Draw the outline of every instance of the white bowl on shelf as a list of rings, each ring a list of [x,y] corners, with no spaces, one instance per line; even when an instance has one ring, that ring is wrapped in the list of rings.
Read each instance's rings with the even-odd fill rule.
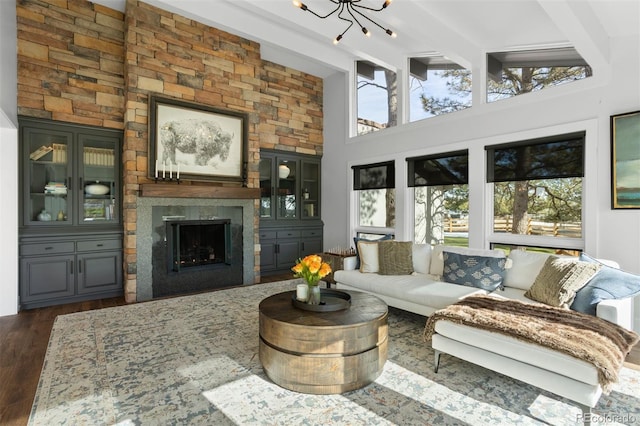
[[[85,186],[85,193],[91,195],[104,195],[108,194],[110,190],[109,186],[102,184],[97,183],[93,184],[90,184]]]

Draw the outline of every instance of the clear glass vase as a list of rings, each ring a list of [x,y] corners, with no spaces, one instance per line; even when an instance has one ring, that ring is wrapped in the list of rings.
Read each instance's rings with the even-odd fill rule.
[[[308,292],[308,296],[307,303],[309,304],[313,304],[317,305],[320,304],[321,300],[321,295],[319,286],[316,284],[317,285],[308,284],[309,287]]]

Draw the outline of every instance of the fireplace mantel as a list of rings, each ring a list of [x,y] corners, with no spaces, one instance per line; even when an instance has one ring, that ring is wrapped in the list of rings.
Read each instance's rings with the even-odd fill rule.
[[[140,197],[167,197],[190,198],[201,198],[214,199],[218,198],[229,199],[258,199],[260,196],[260,188],[231,187],[211,186],[182,184],[153,183],[149,184],[144,184],[140,185]]]

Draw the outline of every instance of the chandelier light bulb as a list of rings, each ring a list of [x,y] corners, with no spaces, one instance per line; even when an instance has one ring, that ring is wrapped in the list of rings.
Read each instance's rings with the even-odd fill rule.
[[[342,35],[338,35],[333,41],[333,44],[336,45],[339,43],[342,38]]]
[[[395,38],[397,37],[397,33],[396,33],[393,31],[389,29],[386,29],[385,31],[390,37]]]
[[[392,3],[393,0],[385,0],[382,6],[383,10],[385,8]]]
[[[295,6],[305,11],[307,10],[307,6],[305,4],[298,0],[293,0],[292,2],[294,6]]]
[[[362,27],[362,32],[363,32],[365,36],[370,37],[371,35],[370,31],[368,30],[364,27]]]

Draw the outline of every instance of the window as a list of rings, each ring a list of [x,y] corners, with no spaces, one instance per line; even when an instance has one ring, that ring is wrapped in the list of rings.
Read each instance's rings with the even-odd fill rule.
[[[559,48],[557,49],[543,49],[535,50],[489,53],[487,57],[487,101],[491,102],[571,82],[589,77],[592,73],[591,68],[577,52],[574,48]]]
[[[580,132],[540,139],[487,147],[487,181],[493,184],[493,239],[501,240],[500,234],[511,234],[520,235],[515,239],[525,245],[538,246],[529,237],[543,237],[550,247],[566,247],[579,248],[582,244],[582,193],[584,170],[584,132]],[[557,241],[557,236],[579,242]]]
[[[398,99],[396,73],[367,61],[356,61],[357,89],[357,134],[361,135],[397,125],[398,117],[397,105]]]
[[[410,121],[415,121],[468,108],[472,106],[472,75],[470,71],[442,56],[436,56],[409,58],[409,85],[410,91],[409,98],[410,104],[409,111]]]
[[[414,242],[419,243],[456,245],[461,246],[468,246],[468,215],[469,209],[468,198],[468,150],[426,156],[407,158],[408,174],[408,186],[414,188]]]
[[[354,190],[358,191],[358,227],[370,227],[393,228],[395,225],[395,170],[394,161],[358,166],[353,166],[354,185],[353,183]]]

